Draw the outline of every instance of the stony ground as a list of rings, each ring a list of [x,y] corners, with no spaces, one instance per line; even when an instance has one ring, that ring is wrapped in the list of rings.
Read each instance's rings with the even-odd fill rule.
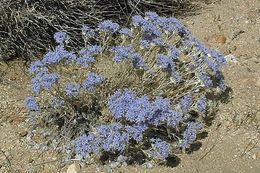
[[[176,154],[176,159],[174,167],[165,167],[157,166],[150,169],[145,169],[141,166],[130,166],[124,167],[114,170],[114,172],[172,172],[181,173],[186,172],[191,173],[196,172],[211,173],[230,172],[241,173],[245,172],[250,173],[256,173],[260,172],[260,0],[223,0],[210,4],[206,5],[194,16],[188,17],[182,20],[194,34],[209,46],[218,48],[227,55],[230,61],[224,70],[226,81],[232,89],[232,94],[230,102],[220,104],[218,113],[211,127],[207,129],[208,135],[206,138],[199,140],[202,145],[197,150],[190,154]],[[30,149],[26,144],[26,123],[27,113],[23,106],[23,100],[29,93],[29,78],[26,73],[26,66],[21,62],[13,62],[9,64],[0,63],[0,172],[10,172],[33,173],[44,172],[48,173],[65,172],[68,170],[68,165],[63,165],[59,163],[59,155],[49,152],[44,152]],[[71,162],[72,166],[77,166],[78,172],[112,172],[111,170],[93,165],[88,166],[80,164],[77,162]]]

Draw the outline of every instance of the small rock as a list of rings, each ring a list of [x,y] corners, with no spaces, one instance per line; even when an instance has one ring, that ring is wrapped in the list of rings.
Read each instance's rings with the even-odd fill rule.
[[[79,173],[80,172],[80,168],[78,164],[74,163],[68,166],[67,173]]]
[[[216,35],[214,36],[216,43],[223,45],[221,44],[225,44],[227,39],[224,35],[220,34],[221,35]]]
[[[19,133],[20,138],[21,137],[23,137],[27,136],[28,132],[27,131],[23,131]]]
[[[144,164],[144,167],[147,169],[152,169],[154,165],[152,164],[154,163],[148,162]]]
[[[226,55],[225,58],[227,61],[227,62],[231,62],[237,64],[239,63],[237,59],[234,55],[230,54],[228,55]]]

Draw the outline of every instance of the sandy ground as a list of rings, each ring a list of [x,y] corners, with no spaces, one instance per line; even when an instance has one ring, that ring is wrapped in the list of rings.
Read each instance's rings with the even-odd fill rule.
[[[217,48],[227,55],[232,55],[237,58],[229,62],[224,71],[227,83],[232,89],[232,94],[231,101],[227,103],[221,103],[217,115],[211,127],[207,129],[208,135],[206,138],[199,140],[202,145],[198,150],[190,154],[175,154],[178,158],[174,167],[165,167],[157,166],[151,169],[145,169],[141,166],[130,166],[124,167],[114,170],[114,172],[147,172],[204,173],[259,173],[260,171],[260,0],[222,0],[208,5],[199,11],[197,15],[186,18],[182,20],[195,35],[209,46]],[[26,144],[26,121],[27,113],[23,106],[23,100],[28,94],[29,78],[26,73],[26,67],[20,62],[13,62],[8,65],[0,62],[0,172],[34,173],[43,172],[49,173],[66,172],[68,165],[63,165],[59,164],[59,155],[49,152],[44,152],[30,149]],[[80,172],[112,172],[104,168],[98,168],[94,165],[87,166],[81,165]]]

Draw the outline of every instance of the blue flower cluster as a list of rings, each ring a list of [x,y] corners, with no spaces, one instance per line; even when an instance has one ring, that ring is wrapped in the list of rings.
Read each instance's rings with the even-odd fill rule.
[[[206,97],[204,96],[205,95],[201,96],[197,102],[197,108],[199,112],[200,113],[205,114],[206,111],[207,101]]]
[[[123,151],[129,144],[131,138],[137,142],[141,142],[143,139],[145,133],[150,126],[154,126],[156,127],[160,125],[165,124],[170,127],[176,128],[182,119],[182,113],[175,111],[171,109],[170,101],[161,97],[157,97],[154,102],[150,102],[148,96],[137,97],[136,93],[128,89],[116,91],[110,98],[108,102],[108,106],[112,113],[115,119],[120,120],[128,121],[130,125],[123,125],[120,123],[114,123],[106,125],[97,126],[93,132],[87,136],[86,135],[80,136],[76,142],[76,149],[77,153],[83,156],[86,156],[92,153],[96,154],[101,151],[117,152]],[[154,140],[150,140],[154,143],[154,152],[153,156],[157,158],[163,159],[167,158],[171,150],[170,144],[164,141],[158,139]],[[93,143],[95,143],[95,147],[93,149]],[[98,145],[100,147],[97,149]],[[85,137],[85,141],[83,140]]]
[[[192,104],[193,100],[192,102],[192,96],[190,95],[186,95],[182,98],[181,103],[181,108],[183,112],[187,113]]]
[[[128,45],[126,46],[117,46],[112,48],[111,51],[115,53],[114,60],[115,62],[119,63],[126,59],[127,59],[131,56],[130,55],[134,53],[134,49],[132,45]]]
[[[123,28],[119,30],[119,33],[122,35],[130,37],[133,37],[133,32],[128,28]]]
[[[151,140],[153,148],[152,153],[151,152],[152,156],[153,157],[159,159],[165,159],[170,155],[171,151],[171,145],[165,141],[162,140],[158,138],[154,139],[153,137]]]
[[[27,97],[25,100],[25,104],[27,109],[33,111],[39,111],[40,109],[40,107],[35,97],[29,96],[31,97]]]
[[[119,24],[116,23],[110,20],[106,20],[102,22],[98,25],[98,30],[104,32],[109,32],[114,33],[119,30],[120,27]]]
[[[169,100],[161,97],[156,97],[155,102],[150,102],[149,97],[147,96],[137,97],[135,92],[130,90],[126,89],[124,90],[119,90],[114,93],[110,98],[108,102],[108,106],[112,113],[115,119],[125,119],[131,123],[140,124],[153,125],[157,126],[161,124],[167,124],[168,126],[175,127],[181,122],[182,118],[182,113],[177,111],[173,110]]]
[[[187,126],[187,128],[184,132],[183,134],[183,138],[181,144],[179,145],[183,148],[188,148],[190,145],[191,144],[196,140],[198,130],[202,129],[203,127],[204,126],[200,123],[193,122],[189,122]]]
[[[43,89],[49,90],[54,84],[58,82],[59,78],[59,75],[56,73],[49,73],[46,71],[42,71],[38,73],[35,77],[35,78],[32,79],[32,90],[35,94],[39,94],[42,90]]]
[[[61,44],[63,44],[67,39],[68,41],[68,35],[64,32],[58,32],[54,34],[54,38],[56,42],[56,43]]]
[[[138,141],[142,140],[142,133],[148,128],[146,127],[141,125],[131,126],[125,126],[120,123],[112,123],[108,125],[102,125],[95,127],[94,131],[87,135],[83,135],[76,139],[76,153],[84,157],[85,157],[93,153],[97,154],[103,151],[112,152],[116,153],[117,152],[121,152],[125,150],[129,143],[130,139],[134,139],[134,140]]]
[[[51,51],[46,54],[41,61],[44,65],[58,64],[62,61],[66,61],[69,62],[73,61],[77,59],[77,55],[75,53],[67,51],[63,46],[64,45],[60,45],[56,47],[54,51]]]
[[[121,26],[111,20],[102,21],[95,29],[83,25],[82,32],[86,44],[95,39],[95,44],[88,45],[76,52],[66,50],[65,46],[69,37],[65,32],[55,32],[54,39],[58,45],[44,56],[42,60],[38,60],[32,63],[28,71],[32,76],[32,92],[42,98],[42,91],[49,93],[50,97],[48,102],[42,101],[37,102],[38,98],[31,96],[25,99],[25,104],[28,110],[33,112],[52,107],[51,111],[64,109],[66,113],[63,118],[72,117],[68,122],[74,122],[81,125],[70,129],[77,131],[68,133],[73,135],[65,138],[75,140],[75,153],[86,158],[92,154],[112,153],[117,154],[127,154],[134,148],[144,153],[149,153],[152,158],[164,160],[170,156],[172,151],[172,143],[177,143],[180,148],[188,148],[196,139],[198,131],[204,127],[193,114],[204,117],[207,115],[210,104],[207,104],[209,99],[208,93],[219,91],[223,92],[227,89],[220,69],[226,64],[225,56],[216,50],[208,48],[201,42],[192,36],[191,32],[177,19],[173,17],[162,17],[154,12],[146,12],[144,16],[138,15],[132,16],[132,24],[129,28]],[[111,77],[111,74],[125,73],[124,64],[134,69],[129,74],[129,78],[134,81],[127,82],[128,76],[117,80],[118,76]],[[42,102],[51,104],[51,106],[39,106]],[[89,118],[92,114],[97,114],[97,118]],[[108,61],[113,61],[113,68],[109,65]],[[78,132],[84,132],[84,134],[78,136]],[[109,74],[109,70],[114,71]],[[69,110],[66,106],[71,106]],[[76,129],[84,127],[84,129]]]
[[[93,72],[89,73],[87,78],[83,83],[83,87],[88,90],[93,90],[95,86],[101,84],[102,81],[104,81],[104,77],[101,77],[103,76],[97,74]]]

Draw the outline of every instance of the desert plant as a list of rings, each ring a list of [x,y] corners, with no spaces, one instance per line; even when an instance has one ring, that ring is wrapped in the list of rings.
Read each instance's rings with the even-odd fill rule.
[[[131,25],[127,29],[110,20],[103,21],[94,29],[84,25],[82,29],[86,46],[77,52],[66,51],[66,42],[70,39],[65,32],[58,32],[54,35],[57,45],[55,49],[47,53],[43,58],[32,63],[29,71],[32,76],[32,88],[33,96],[29,96],[26,100],[26,106],[30,111],[33,132],[46,139],[46,146],[65,151],[71,151],[71,153],[86,159],[93,156],[107,155],[109,160],[121,155],[127,157],[134,153],[141,153],[145,160],[150,159],[158,161],[163,161],[172,155],[174,150],[179,148],[186,149],[196,140],[196,136],[199,130],[203,129],[204,120],[208,117],[213,106],[216,101],[212,95],[219,95],[226,90],[221,68],[226,62],[223,54],[216,50],[208,48],[194,37],[190,32],[180,21],[173,17],[162,17],[154,12],[146,12],[144,18],[140,15],[133,16]],[[94,45],[87,44],[92,38],[99,42]]]

